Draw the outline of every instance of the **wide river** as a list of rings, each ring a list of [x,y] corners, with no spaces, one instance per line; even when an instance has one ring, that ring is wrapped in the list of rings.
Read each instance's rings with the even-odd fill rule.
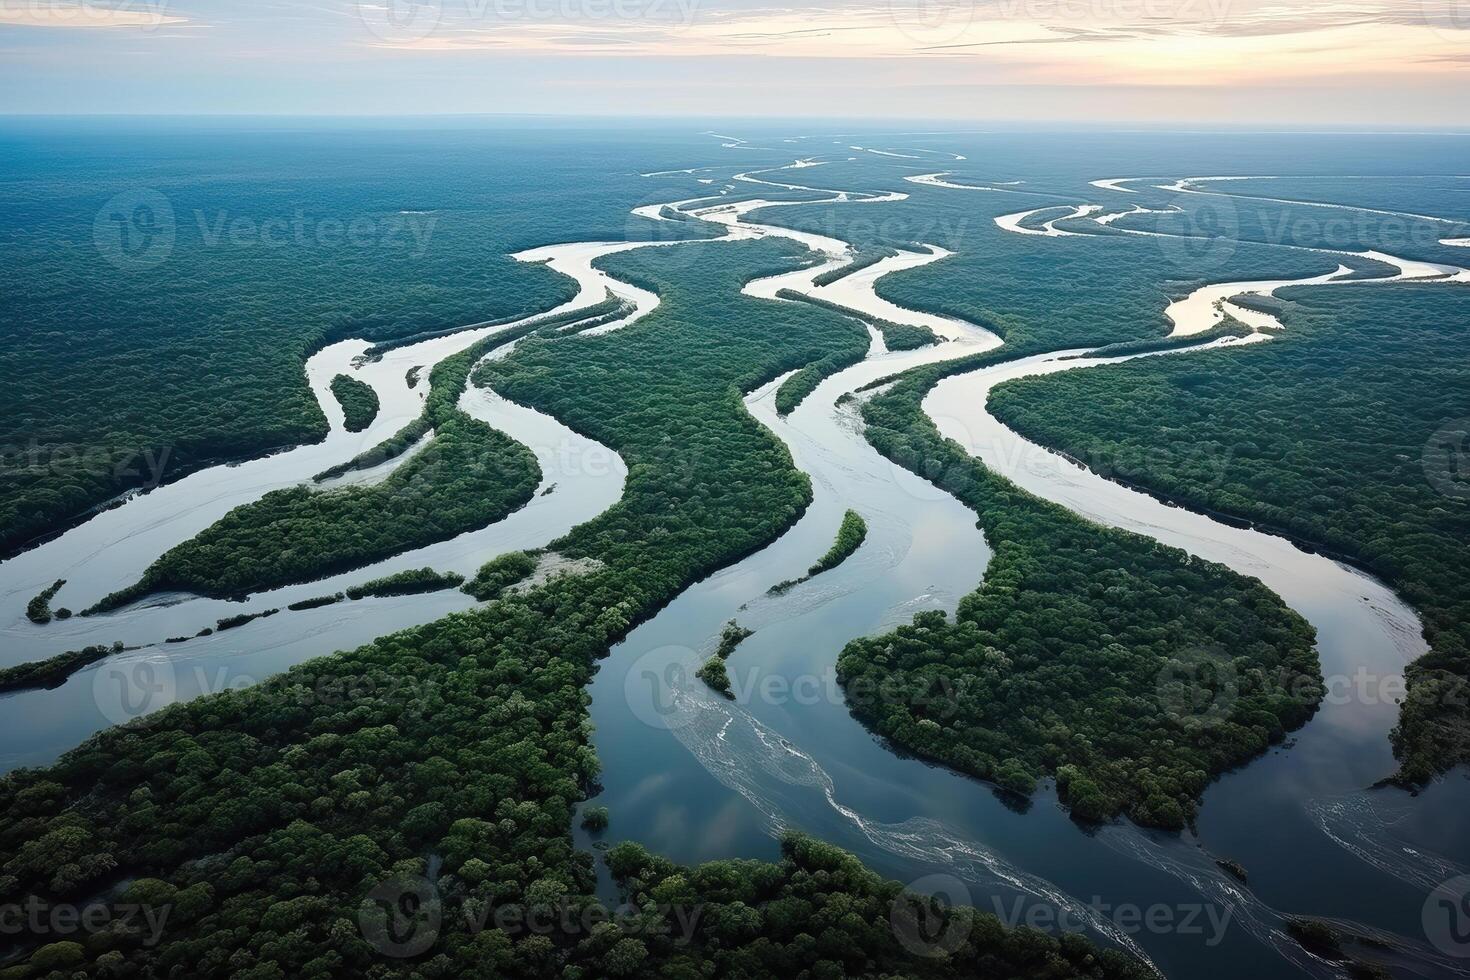
[[[929,326],[943,342],[915,352],[887,352],[876,333],[868,359],[830,378],[784,419],[773,408],[779,380],[747,395],[747,408],[789,447],[796,465],[811,476],[815,500],[800,521],[766,549],[692,587],[612,651],[590,688],[604,788],[592,802],[611,809],[609,840],[635,839],[681,862],[776,855],[778,830],[793,826],[852,850],[879,873],[1026,924],[1087,930],[1182,978],[1340,976],[1285,937],[1283,916],[1308,913],[1396,939],[1400,958],[1428,977],[1466,975],[1424,941],[1419,916],[1430,888],[1470,864],[1470,844],[1460,830],[1470,797],[1465,779],[1445,779],[1420,796],[1365,789],[1393,770],[1387,739],[1398,709],[1388,698],[1333,696],[1287,747],[1221,779],[1207,792],[1197,835],[1146,832],[1126,824],[1084,830],[1070,820],[1046,786],[1024,807],[983,783],[896,753],[851,718],[835,680],[835,661],[846,641],[884,631],[929,608],[951,612],[983,578],[990,553],[972,510],[882,457],[864,440],[853,391],[904,369],[998,347],[996,337],[973,325],[896,306],[873,291],[880,277],[946,257],[942,248],[904,251],[821,287],[816,278],[852,260],[847,242],[749,221],[750,212],[810,201],[811,188],[763,172],[736,174],[724,193],[669,206],[726,228],[726,239],[779,236],[798,240],[822,260],[810,268],[748,284],[746,293],[768,299],[787,288],[886,319]],[[51,689],[3,698],[4,767],[44,764],[103,726],[137,713],[111,690],[119,674],[144,663],[168,684],[145,708],[260,679],[300,661],[472,606],[460,592],[347,603],[272,616],[216,635],[164,645],[236,612],[274,609],[394,571],[427,565],[468,574],[497,553],[544,545],[618,500],[626,471],[617,455],[541,414],[472,388],[460,407],[535,449],[543,467],[542,496],[499,524],[329,580],[272,591],[241,604],[175,596],[104,616],[36,627],[24,620],[25,601],[58,578],[68,580],[55,604],[80,608],[134,579],[152,559],[240,504],[297,483],[377,442],[417,415],[423,393],[403,379],[502,327],[482,327],[357,363],[362,342],[339,343],[313,357],[307,373],[333,427],[326,442],[238,465],[211,469],[135,498],[0,568],[0,666],[116,639],[138,647]],[[1269,535],[1225,525],[1109,482],[1015,435],[986,411],[988,391],[1007,379],[1109,363],[1059,352],[945,379],[924,404],[943,432],[1022,487],[1100,523],[1137,532],[1261,579],[1317,627],[1324,673],[1382,687],[1425,649],[1416,616],[1378,581]],[[521,253],[576,278],[581,292],[558,311],[595,305],[610,291],[628,301],[632,312],[599,331],[614,330],[649,312],[658,298],[595,269],[596,258],[639,245],[574,242]],[[369,433],[348,435],[325,385],[344,369],[377,388],[385,410]],[[777,596],[769,587],[800,575],[828,548],[848,508],[867,519],[869,538],[847,563]],[[692,676],[731,619],[755,631],[729,661],[735,699],[718,697]],[[1207,328],[1220,299],[1281,284],[1211,284],[1211,301],[1170,309],[1179,334]],[[806,201],[747,199],[731,192],[742,184],[808,192]],[[1006,216],[1005,230],[1065,237],[1056,219],[1029,230],[1024,214]],[[832,191],[826,203],[856,206],[904,196]],[[1251,872],[1248,889],[1220,870],[1215,857],[1237,860]],[[924,193],[967,187],[934,178]],[[1166,355],[1229,358],[1220,350]],[[645,218],[665,217],[657,205],[638,209]]]

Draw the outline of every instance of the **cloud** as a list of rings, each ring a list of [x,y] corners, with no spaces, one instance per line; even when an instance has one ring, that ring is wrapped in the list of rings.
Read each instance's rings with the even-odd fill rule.
[[[164,14],[165,0],[126,0],[120,5],[106,6],[90,0],[71,2],[36,0],[0,0],[0,26],[71,29],[80,28],[154,28],[188,23],[187,18]]]

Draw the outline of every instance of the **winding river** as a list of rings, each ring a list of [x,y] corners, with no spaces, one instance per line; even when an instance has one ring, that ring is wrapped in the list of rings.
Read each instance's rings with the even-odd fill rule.
[[[1392,770],[1386,735],[1398,711],[1390,699],[1332,698],[1286,749],[1225,777],[1208,790],[1197,836],[1151,833],[1121,823],[1092,833],[1073,825],[1047,787],[1024,807],[977,781],[893,752],[851,718],[835,680],[835,659],[846,641],[886,630],[929,608],[949,611],[982,580],[990,552],[972,510],[876,453],[863,437],[854,391],[899,371],[997,347],[998,339],[976,325],[894,306],[873,292],[882,276],[946,258],[944,249],[906,250],[820,287],[814,280],[852,260],[848,242],[749,221],[750,212],[782,206],[879,203],[906,196],[822,190],[747,171],[713,196],[638,209],[644,218],[668,219],[664,209],[725,227],[725,239],[784,236],[814,251],[818,265],[749,283],[745,293],[767,299],[788,288],[881,318],[929,326],[943,341],[921,351],[887,352],[876,334],[867,359],[827,379],[788,417],[775,413],[776,381],[746,395],[747,409],[789,447],[796,465],[811,476],[815,500],[800,521],[766,549],[692,587],[613,650],[590,687],[604,789],[592,802],[612,810],[611,839],[637,839],[680,862],[776,854],[775,831],[796,826],[855,852],[878,872],[1023,923],[1089,930],[1181,978],[1340,976],[1284,936],[1284,913],[1324,915],[1400,941],[1402,955],[1425,975],[1464,975],[1415,937],[1424,894],[1459,869],[1451,838],[1470,798],[1463,780],[1439,783],[1417,800],[1363,789]],[[68,581],[56,604],[78,608],[137,576],[153,558],[239,505],[357,454],[417,416],[424,392],[404,380],[410,367],[428,367],[500,327],[483,327],[394,351],[374,363],[354,364],[366,345],[352,340],[322,350],[306,373],[333,427],[326,441],[235,466],[213,468],[143,495],[4,565],[0,610],[6,665],[114,639],[142,646],[107,663],[151,662],[171,678],[167,701],[219,689],[473,605],[459,592],[361,601],[263,618],[238,629],[164,646],[164,638],[193,633],[224,615],[275,608],[397,570],[425,565],[468,573],[499,552],[543,545],[618,500],[626,471],[615,453],[489,391],[470,389],[460,407],[537,450],[546,494],[501,523],[339,577],[253,596],[243,605],[174,595],[101,617],[34,627],[23,619],[25,601],[58,577]],[[986,411],[988,391],[1008,379],[1117,362],[1070,350],[951,377],[936,387],[923,406],[946,435],[1022,487],[1100,523],[1137,532],[1261,579],[1316,626],[1325,674],[1390,680],[1425,649],[1416,616],[1379,582],[1269,535],[1226,525],[1107,481],[1017,436]],[[112,721],[93,668],[55,689],[6,697],[4,767],[42,763]],[[592,306],[610,292],[631,304],[610,331],[648,313],[658,298],[593,268],[600,256],[657,243],[568,243],[518,254],[574,277],[581,291],[563,310]],[[326,383],[344,369],[374,385],[384,410],[367,434],[347,435]],[[1213,284],[1169,311],[1178,335],[1207,331],[1233,297],[1288,283]],[[799,575],[827,549],[847,508],[868,520],[869,538],[845,564],[776,596],[769,587]],[[736,699],[718,698],[692,675],[731,618],[755,631],[728,662]],[[1060,238],[1084,234],[1058,221],[1116,221],[1089,203],[1036,227],[1009,215],[1006,230]],[[807,200],[730,200],[736,183],[801,193]],[[1230,357],[1226,348],[1267,337],[1260,333],[1159,356]],[[1127,907],[1171,913],[1169,929],[1130,929]],[[1252,872],[1248,889],[1215,866],[1215,856],[1238,860]],[[1450,278],[1461,271],[1422,271],[1374,253],[1400,268],[1396,278]],[[941,173],[911,180],[932,189],[1000,190],[946,182]],[[1120,180],[1094,182],[1099,189],[1130,193]],[[1310,282],[1337,281],[1345,267]]]

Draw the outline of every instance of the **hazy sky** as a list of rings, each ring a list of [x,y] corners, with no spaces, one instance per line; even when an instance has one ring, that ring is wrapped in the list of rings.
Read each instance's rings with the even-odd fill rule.
[[[942,118],[979,120],[1365,124],[1389,127],[1470,126],[1470,0],[870,0],[781,3],[740,0],[0,0],[0,113],[533,113]]]

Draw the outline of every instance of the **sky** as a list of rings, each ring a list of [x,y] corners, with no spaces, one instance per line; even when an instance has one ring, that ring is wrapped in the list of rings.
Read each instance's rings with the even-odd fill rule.
[[[554,115],[931,119],[1030,123],[1087,122],[1401,128],[1470,127],[1470,0],[802,0],[780,4],[766,0],[0,0],[0,114],[172,114],[401,115],[483,113]]]

